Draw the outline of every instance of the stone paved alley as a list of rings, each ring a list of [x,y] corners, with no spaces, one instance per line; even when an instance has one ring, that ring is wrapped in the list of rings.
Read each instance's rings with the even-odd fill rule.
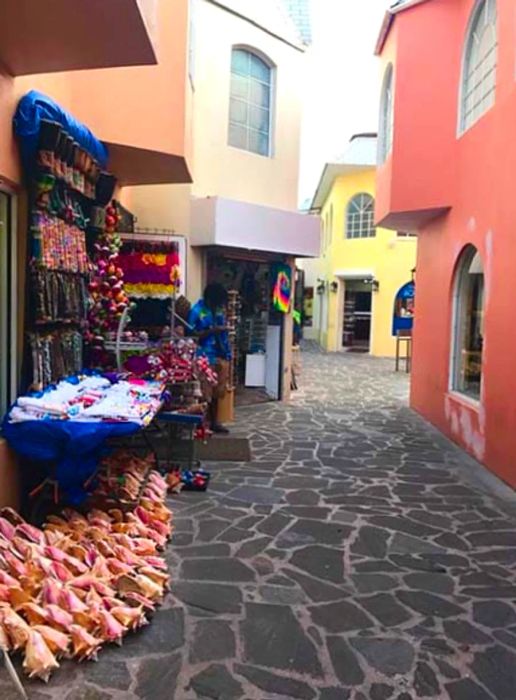
[[[48,686],[29,684],[31,700],[54,698],[69,700],[187,700],[191,698],[235,699],[406,700],[421,698],[449,698],[453,700],[516,699],[516,507],[511,492],[482,482],[482,470],[406,408],[407,377],[394,374],[392,363],[359,356],[332,356],[304,353],[302,385],[291,406],[272,404],[241,410],[236,434],[250,436],[254,457],[252,464],[213,464],[214,480],[207,494],[185,494],[173,499],[177,530],[168,554],[173,578],[173,591],[149,628],[127,639],[123,647],[103,651],[97,664],[65,664]],[[16,695],[0,684],[0,699],[13,700]]]

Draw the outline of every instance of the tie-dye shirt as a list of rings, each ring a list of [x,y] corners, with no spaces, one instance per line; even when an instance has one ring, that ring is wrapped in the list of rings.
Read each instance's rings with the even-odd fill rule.
[[[226,326],[226,321],[224,313],[221,308],[214,314],[206,305],[202,298],[191,309],[188,318],[189,325],[193,327],[193,333],[199,333],[217,327]],[[229,343],[228,333],[225,331],[219,334],[213,333],[209,334],[204,337],[199,339],[199,354],[203,354],[208,357],[210,364],[214,364],[218,358],[227,360],[231,359],[231,351]]]

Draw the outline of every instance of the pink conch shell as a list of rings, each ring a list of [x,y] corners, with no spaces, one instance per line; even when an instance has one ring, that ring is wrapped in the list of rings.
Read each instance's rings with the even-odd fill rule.
[[[121,545],[116,545],[114,549],[115,556],[123,562],[129,565],[133,566],[137,566],[142,564],[142,559],[133,553],[132,551]]]
[[[125,575],[120,577],[117,582],[118,589],[121,593],[136,592],[153,601],[161,599],[163,595],[163,588],[157,584],[146,576],[132,574],[134,575]]]
[[[105,610],[100,610],[98,614],[101,636],[105,641],[121,643],[121,639],[127,629],[124,625],[120,624],[116,618],[109,612]]]
[[[43,532],[39,529],[27,523],[16,526],[16,534],[20,535],[24,537],[28,540],[36,544],[41,545],[45,545],[45,537]]]
[[[25,655],[23,667],[28,674],[30,678],[35,676],[47,682],[53,670],[57,669],[59,665],[56,659],[48,647],[42,635],[37,630],[33,629],[29,632],[29,636],[25,650]]]
[[[62,589],[62,585],[58,582],[53,579],[47,579],[43,584],[41,594],[41,599],[44,604],[49,605],[47,604],[59,605],[59,600]]]
[[[156,550],[156,544],[152,540],[144,538],[133,538],[134,546],[133,550],[135,554],[142,556],[147,555],[153,555]]]
[[[125,627],[132,630],[147,624],[147,622],[142,607],[117,606],[110,609],[110,614],[114,617]]]
[[[168,589],[170,579],[169,575],[161,571],[159,571],[151,567],[142,567],[139,571],[139,573],[147,577],[153,581],[162,588]]]
[[[70,637],[67,635],[47,625],[37,625],[32,628],[40,633],[45,641],[51,652],[59,658],[59,657],[67,654],[70,643]]]
[[[166,571],[168,569],[166,561],[160,557],[154,556],[147,556],[143,559],[145,559],[145,563],[154,568],[155,569],[162,570]]]
[[[15,534],[15,528],[9,521],[2,517],[0,517],[0,533],[5,539],[10,541],[14,538]]]
[[[11,647],[16,650],[24,647],[28,640],[30,629],[29,625],[15,611],[8,607],[0,608],[0,621],[4,629],[7,633],[11,643]]]
[[[63,609],[70,613],[79,613],[88,611],[88,606],[83,603],[71,588],[64,588],[61,592],[59,600],[59,603]]]
[[[27,565],[11,553],[6,551],[4,553],[4,557],[8,565],[11,572],[14,575],[19,578],[19,577],[27,575],[28,572]]]
[[[46,610],[48,617],[48,622],[49,624],[57,626],[65,631],[69,631],[70,628],[74,621],[72,615],[56,605],[51,604],[46,606],[45,610]]]
[[[98,650],[102,643],[99,639],[96,638],[80,626],[78,625],[72,625],[70,631],[73,648],[73,656],[77,658],[80,661],[88,659],[95,658]]]
[[[58,580],[62,582],[69,582],[73,577],[72,573],[68,569],[65,565],[61,563],[53,560],[49,568],[50,568],[52,575]]]
[[[155,603],[139,593],[133,591],[129,591],[125,593],[124,592],[123,596],[128,605],[135,607],[141,606],[149,613],[154,612],[155,608]]]
[[[126,564],[115,558],[109,558],[106,562],[107,566],[109,570],[113,575],[117,576],[130,573],[133,571],[133,568],[127,564]]]
[[[5,571],[1,569],[0,570],[0,584],[2,584],[8,586],[18,586],[18,580],[11,575],[9,574]]]
[[[49,619],[49,615],[47,610],[37,604],[32,602],[23,603],[20,608],[31,625],[42,624],[47,623]]]

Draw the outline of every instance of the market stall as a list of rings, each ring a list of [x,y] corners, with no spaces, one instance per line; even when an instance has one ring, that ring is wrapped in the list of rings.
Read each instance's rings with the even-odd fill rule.
[[[132,435],[151,423],[162,406],[164,385],[158,382],[144,382],[140,380],[113,382],[101,376],[76,376],[63,381],[39,394],[19,397],[14,406],[4,420],[2,431],[12,448],[22,457],[30,462],[48,463],[48,473],[44,481],[59,488],[59,497],[77,506],[87,498],[89,485],[98,468],[107,440],[111,438]]]
[[[233,250],[224,254],[214,251],[208,255],[207,281],[221,283],[230,293],[228,316],[233,352],[231,374],[236,401],[242,403],[254,403],[281,398],[281,392],[283,324],[292,304],[292,268],[276,256],[268,257],[264,255],[240,254]]]
[[[165,503],[167,492],[181,487],[206,488],[209,477],[204,471],[160,474],[155,450],[112,450],[115,441],[166,429],[170,444],[171,426],[188,424],[192,437],[203,427],[202,394],[194,388],[216,380],[205,358],[198,357],[195,341],[177,336],[171,323],[167,337],[148,347],[153,328],[137,330],[138,352],[126,355],[122,373],[114,365],[112,348],[131,313],[143,270],[148,274],[144,284],[165,286],[167,312],[172,311],[180,284],[176,247],[144,252],[124,244],[117,229],[126,213],[113,196],[117,178],[107,172],[108,152],[92,133],[45,96],[31,92],[21,100],[15,117],[29,192],[26,335],[28,352],[23,369],[22,392],[4,419],[1,430],[35,484],[33,494],[50,485],[54,498],[53,508],[33,526],[12,509],[0,509],[0,652],[21,695],[25,695],[9,656],[21,652],[26,674],[46,681],[59,666],[59,658],[94,659],[104,643],[120,643],[124,635],[146,624],[168,587],[167,565],[162,553],[172,532],[172,515]]]

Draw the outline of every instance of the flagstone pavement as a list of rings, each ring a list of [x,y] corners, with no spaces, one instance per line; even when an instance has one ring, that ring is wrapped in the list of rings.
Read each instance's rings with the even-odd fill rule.
[[[304,352],[301,387],[290,405],[270,404],[240,409],[234,434],[251,438],[253,462],[210,464],[213,479],[207,494],[186,493],[171,499],[177,529],[167,554],[173,580],[172,591],[150,626],[128,638],[122,647],[103,650],[96,665],[65,663],[49,684],[28,683],[31,700],[182,700],[199,699],[406,700],[428,698],[459,700],[516,700],[516,500],[510,492],[407,408],[408,380],[393,371],[393,362],[365,357]],[[0,675],[0,699],[11,700],[17,697]]]

